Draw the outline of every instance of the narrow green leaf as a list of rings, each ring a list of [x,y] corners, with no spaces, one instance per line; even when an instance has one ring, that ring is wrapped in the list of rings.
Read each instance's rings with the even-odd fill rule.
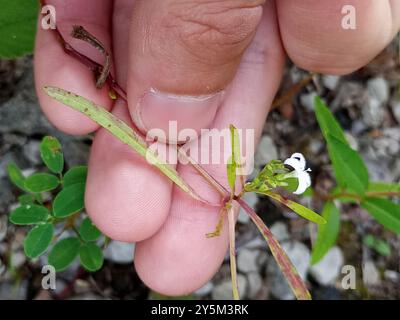
[[[400,184],[398,183],[375,182],[370,182],[367,191],[369,193],[374,193],[374,197],[387,197],[390,195],[380,195],[380,193],[387,193],[391,195],[389,196],[400,196]]]
[[[264,223],[260,217],[248,206],[246,202],[239,198],[238,202],[242,207],[249,215],[251,219],[255,224],[266,241],[279,267],[287,281],[289,285],[297,299],[302,300],[311,300],[311,296],[303,280],[302,280],[295,267],[275,237],[270,230]]]
[[[46,207],[38,205],[32,204],[26,204],[28,205],[23,205],[11,212],[10,217],[10,222],[17,225],[30,225],[39,223],[46,222],[50,215],[49,211]]]
[[[46,251],[50,244],[53,238],[54,230],[53,224],[50,223],[42,225],[39,225],[32,229],[27,235],[24,241],[24,249],[26,256],[33,259],[38,257]]]
[[[236,164],[232,159],[232,157],[230,157],[227,164],[227,173],[228,183],[230,187],[231,191],[231,194],[234,195],[235,193],[236,175],[236,171],[237,169]]]
[[[54,173],[62,173],[64,166],[64,157],[62,152],[61,145],[57,138],[49,136],[46,136],[42,141],[40,145],[40,151],[41,157],[43,161],[50,171]]]
[[[81,246],[79,251],[80,261],[83,267],[87,270],[91,272],[99,271],[98,270],[102,267],[104,260],[103,254],[101,249],[94,243],[86,243]]]
[[[10,179],[12,183],[20,189],[24,191],[26,191],[25,186],[25,179],[26,179],[23,175],[19,167],[14,163],[9,163],[7,166],[7,172]]]
[[[55,217],[60,218],[64,218],[74,214],[80,211],[84,208],[84,204],[85,184],[82,183],[78,184],[74,184],[63,189],[55,198],[53,204],[53,212]]]
[[[2,0],[0,6],[0,57],[11,59],[31,53],[33,50],[35,36],[36,32],[39,1],[33,0],[16,0],[10,1]]]
[[[26,205],[33,204],[35,203],[35,199],[34,195],[29,194],[25,194],[18,197],[18,202],[22,205]]]
[[[400,235],[400,205],[395,204],[386,199],[376,198],[366,198],[360,205],[366,210],[381,224],[390,230]]]
[[[83,240],[88,241],[94,241],[98,239],[101,235],[101,233],[93,223],[89,217],[86,217],[82,222],[80,226],[79,232]]]
[[[328,150],[332,161],[333,167],[338,184],[342,187],[352,190],[360,195],[363,195],[367,188],[369,183],[369,176],[368,171],[360,155],[355,151],[332,135],[328,134],[327,140],[328,144]]]
[[[124,122],[116,117],[105,109],[82,97],[70,92],[54,87],[43,87],[46,94],[58,101],[84,114],[107,130],[121,141],[129,146],[150,163],[156,167],[165,175],[179,187],[195,199],[207,203],[209,203],[200,197],[180,176],[178,172],[171,166],[165,163],[161,158],[148,148],[145,141],[137,134]]]
[[[318,95],[314,100],[316,117],[322,133],[325,139],[327,140],[329,134],[333,136],[344,144],[348,145],[344,132],[340,125],[328,107]]]
[[[57,188],[59,184],[59,179],[55,176],[51,174],[43,173],[36,173],[26,178],[25,183],[25,188],[31,192],[35,193],[39,193],[53,190]]]
[[[48,257],[48,263],[54,267],[57,272],[64,271],[75,259],[79,255],[80,244],[81,246],[79,239],[74,237],[70,237],[62,240],[55,244]]]
[[[319,224],[325,224],[326,220],[320,215],[305,207],[293,201],[283,197],[281,195],[268,191],[254,191],[256,192],[267,196],[281,203],[289,208],[302,217],[312,222]]]
[[[315,264],[319,262],[336,242],[339,233],[340,227],[340,213],[338,209],[333,202],[329,202],[325,204],[322,214],[322,216],[328,223],[319,226],[318,229],[317,239],[313,247],[311,258],[311,264]]]
[[[86,183],[86,180],[88,171],[88,167],[86,166],[78,166],[72,168],[68,171],[65,174],[63,178],[63,184],[65,188],[74,184],[82,183]]]

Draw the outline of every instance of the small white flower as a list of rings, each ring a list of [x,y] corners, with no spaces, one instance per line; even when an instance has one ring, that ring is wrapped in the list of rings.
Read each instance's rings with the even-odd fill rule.
[[[305,169],[306,165],[306,162],[304,156],[300,153],[295,153],[291,155],[291,157],[285,160],[283,164],[291,166],[294,169],[293,174],[298,180],[298,185],[297,190],[292,193],[297,194],[301,194],[305,192],[307,188],[311,185],[311,180],[310,176],[308,172],[311,172],[311,169]]]

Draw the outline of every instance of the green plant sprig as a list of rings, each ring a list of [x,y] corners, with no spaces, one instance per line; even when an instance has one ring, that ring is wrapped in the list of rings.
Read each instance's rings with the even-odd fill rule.
[[[26,178],[15,163],[9,163],[7,169],[10,179],[24,194],[18,197],[20,205],[10,213],[10,222],[17,225],[26,226],[33,226],[24,239],[24,251],[27,257],[35,259],[49,251],[48,263],[54,266],[57,272],[67,268],[79,255],[81,264],[87,271],[97,271],[103,266],[103,252],[98,248],[103,237],[100,232],[83,212],[84,206],[84,196],[87,172],[87,166],[73,167],[64,174],[64,158],[60,143],[55,137],[45,136],[40,145],[40,154],[43,161],[50,173],[34,173]],[[76,235],[65,239],[60,239],[64,232],[69,230],[73,231]],[[42,199],[45,192],[51,194],[51,200],[44,203]],[[54,234],[57,226],[63,227],[60,233]],[[88,252],[88,246],[92,251]]]

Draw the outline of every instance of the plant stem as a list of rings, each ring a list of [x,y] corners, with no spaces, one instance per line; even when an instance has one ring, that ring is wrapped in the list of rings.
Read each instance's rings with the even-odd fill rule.
[[[347,192],[341,192],[337,194],[325,194],[313,191],[316,196],[316,197],[326,201],[331,201],[342,198],[348,198],[356,200],[357,202],[361,202],[363,199],[363,197],[355,193]],[[365,193],[365,197],[385,197],[396,196],[400,196],[400,192],[393,191],[389,191],[385,192],[383,191],[381,192],[367,192]]]
[[[232,205],[231,207],[228,211],[228,217],[229,239],[229,243],[230,249],[229,247],[230,257],[230,267],[232,284],[232,288],[233,296],[234,300],[239,300],[239,294],[238,287],[237,274],[236,259],[235,236],[235,220],[234,209]]]

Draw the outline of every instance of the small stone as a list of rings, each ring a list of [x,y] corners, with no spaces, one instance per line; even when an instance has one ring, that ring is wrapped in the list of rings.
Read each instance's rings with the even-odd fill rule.
[[[327,285],[334,284],[336,280],[340,274],[341,270],[344,260],[342,251],[337,247],[332,247],[327,253],[321,261],[315,265],[311,267],[310,272],[317,282],[322,285]]]
[[[269,161],[278,159],[278,152],[275,144],[271,137],[267,135],[264,135],[261,139],[255,157],[255,166],[260,167],[262,167],[266,165]]]
[[[29,161],[31,165],[36,166],[42,163],[41,157],[40,154],[40,142],[36,140],[31,140],[22,148],[22,152],[25,158]]]
[[[11,282],[6,282],[0,283],[0,300],[24,300],[27,298],[28,288],[28,281],[26,280],[22,280],[18,286],[15,286],[15,283]]]
[[[202,287],[195,291],[194,294],[199,297],[203,297],[208,295],[212,292],[214,288],[214,284],[210,281],[211,282],[208,282]]]
[[[279,242],[281,242],[289,239],[289,234],[288,229],[286,224],[282,222],[277,222],[273,224],[270,229],[273,234]]]
[[[256,207],[256,206],[258,202],[258,198],[256,194],[253,192],[246,192],[242,198],[254,211]],[[238,219],[238,223],[239,222],[243,224],[247,224],[250,220],[250,218],[243,208],[240,208]]]
[[[8,218],[6,215],[1,215],[0,218],[0,242],[4,240],[7,234]]]
[[[392,111],[395,118],[398,124],[400,124],[400,102],[396,101],[396,102],[392,104]]]
[[[256,298],[257,295],[261,289],[263,285],[263,280],[259,273],[257,272],[252,272],[248,274],[247,273],[248,285],[248,297],[249,299],[253,299]]]
[[[367,87],[369,95],[374,98],[378,100],[378,102],[383,104],[387,103],[388,100],[390,95],[389,85],[385,78],[380,77],[375,78],[371,79],[367,82]]]
[[[378,285],[380,282],[380,277],[379,272],[376,267],[375,264],[371,261],[366,261],[363,265],[362,269],[363,273],[363,281],[366,286],[371,286]]]
[[[16,251],[18,252],[13,252],[11,258],[11,264],[13,268],[18,269],[23,266],[26,261],[26,257],[24,253],[20,251]]]
[[[325,88],[326,88],[332,91],[336,89],[338,85],[340,80],[340,76],[332,75],[324,75],[322,78],[322,82]]]
[[[369,126],[375,128],[379,127],[382,123],[384,119],[385,114],[385,110],[382,106],[382,103],[377,99],[373,97],[371,97],[366,105],[361,109],[364,122]]]
[[[109,244],[107,248],[104,253],[104,255],[105,259],[109,260],[112,262],[119,264],[128,264],[133,262],[134,252],[135,248],[135,244],[133,243],[129,243],[117,241],[112,240]]]
[[[300,96],[300,101],[301,105],[307,109],[308,111],[313,112],[314,110],[314,104],[315,98],[319,95],[315,92],[310,92],[312,93],[307,93]]]
[[[397,272],[392,270],[385,270],[384,273],[384,277],[385,279],[396,283],[400,281],[400,273]]]
[[[232,288],[232,284],[231,279],[226,279],[222,281],[222,282],[215,286],[214,290],[212,292],[212,299],[215,300],[228,300],[233,299]],[[247,278],[239,273],[237,277],[239,294],[240,299],[241,299],[245,298],[248,284],[247,283]]]
[[[242,271],[243,273],[254,272],[258,272],[257,261],[259,255],[259,251],[255,250],[251,250],[244,248],[238,252],[237,263],[238,270]]]

